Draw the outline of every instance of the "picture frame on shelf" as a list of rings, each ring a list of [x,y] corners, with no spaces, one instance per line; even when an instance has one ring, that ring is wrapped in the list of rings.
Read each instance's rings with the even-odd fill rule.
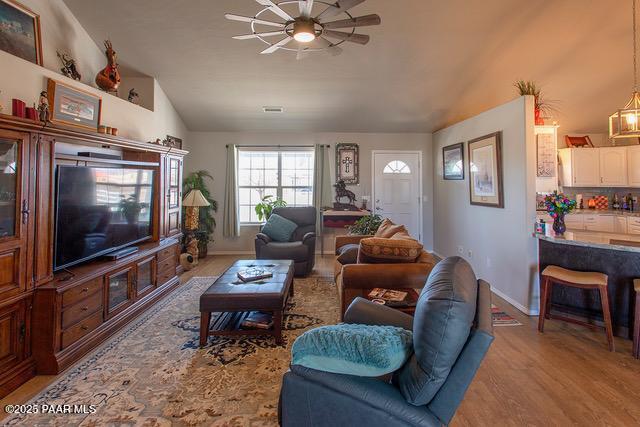
[[[0,21],[5,24],[0,26],[0,39],[3,41],[0,44],[0,49],[6,52],[38,65],[43,66],[40,16],[29,8],[14,0],[0,0]]]
[[[90,92],[75,88],[64,83],[49,78],[47,87],[47,91],[51,115],[51,123],[77,127],[97,131],[101,120],[101,114],[102,98]]]
[[[182,149],[182,145],[183,143],[181,138],[178,138],[173,136],[167,135],[165,141],[165,145],[168,147],[173,148]]]
[[[443,180],[465,180],[464,153],[464,143],[459,143],[443,147]]]
[[[340,143],[336,145],[336,175],[337,173],[336,182],[341,180],[348,185],[355,185],[359,184],[359,148],[358,144],[348,143]]]
[[[470,196],[470,204],[480,206],[498,208],[504,208],[503,179],[502,156],[502,132],[500,131],[468,141],[468,161]]]

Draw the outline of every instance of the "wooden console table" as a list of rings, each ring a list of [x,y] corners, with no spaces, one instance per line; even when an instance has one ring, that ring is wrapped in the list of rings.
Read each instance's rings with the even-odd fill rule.
[[[366,216],[371,215],[371,212],[367,210],[347,211],[330,209],[332,210],[324,210],[320,212],[321,223],[320,226],[320,232],[321,254],[324,254],[324,231],[325,227],[330,228],[344,228],[347,226],[352,225],[359,219]]]

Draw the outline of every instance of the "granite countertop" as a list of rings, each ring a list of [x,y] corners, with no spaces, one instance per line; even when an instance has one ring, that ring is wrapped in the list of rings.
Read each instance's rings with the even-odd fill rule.
[[[565,232],[564,236],[556,236],[552,230],[548,235],[539,234],[535,234],[536,238],[554,243],[569,245],[620,251],[640,253],[640,235],[635,235],[611,233],[573,230]]]
[[[569,215],[608,215],[621,216],[640,217],[640,211],[632,211],[614,210],[610,209],[606,210],[584,209],[579,209],[571,212]],[[539,215],[543,214],[548,216],[546,210],[538,210],[537,213]]]

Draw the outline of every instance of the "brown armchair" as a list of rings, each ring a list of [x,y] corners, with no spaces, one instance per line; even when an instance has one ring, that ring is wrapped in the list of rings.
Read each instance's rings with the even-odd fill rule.
[[[422,289],[431,271],[436,263],[435,256],[423,250],[415,263],[365,264],[350,264],[342,265],[336,258],[334,266],[334,275],[339,294],[340,306],[340,320],[353,300],[358,297],[365,298],[371,289],[377,287],[390,289],[407,288]],[[335,236],[336,251],[347,244],[358,244],[362,239],[373,236],[345,235],[347,236]]]

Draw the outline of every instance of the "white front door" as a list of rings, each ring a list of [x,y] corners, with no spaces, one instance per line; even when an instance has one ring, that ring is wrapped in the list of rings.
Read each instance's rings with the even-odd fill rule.
[[[385,218],[391,219],[394,223],[405,225],[410,234],[415,238],[422,241],[421,218],[421,190],[421,152],[393,151],[373,151],[373,182],[372,207],[375,213]]]

